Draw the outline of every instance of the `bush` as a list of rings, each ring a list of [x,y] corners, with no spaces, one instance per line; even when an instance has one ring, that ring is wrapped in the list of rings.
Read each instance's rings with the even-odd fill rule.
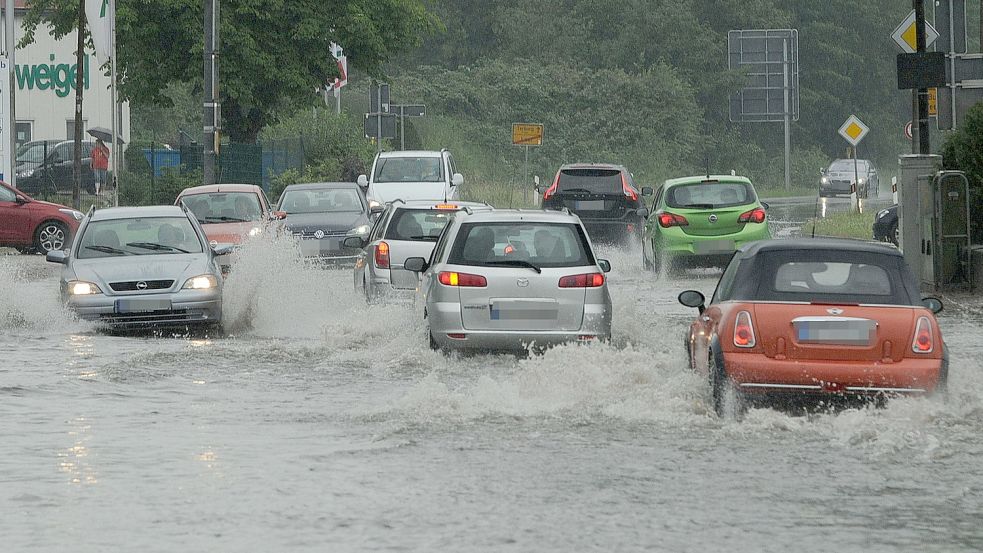
[[[121,174],[119,180],[119,205],[135,206],[148,205],[172,205],[180,192],[186,188],[200,185],[202,181],[202,174],[198,171],[183,175],[177,171],[165,169],[160,177],[153,178],[149,173],[143,174],[128,171]]]
[[[983,243],[983,188],[983,102],[969,110],[963,123],[960,128],[949,136],[943,147],[943,161],[946,169],[964,171],[969,181],[970,189],[970,201],[972,233],[973,242],[977,244]]]

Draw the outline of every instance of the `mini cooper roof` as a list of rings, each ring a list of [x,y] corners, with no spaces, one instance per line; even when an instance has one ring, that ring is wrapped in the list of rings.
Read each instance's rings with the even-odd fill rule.
[[[744,246],[738,250],[738,254],[745,258],[751,257],[761,252],[782,251],[795,251],[834,250],[895,256],[902,257],[901,251],[889,244],[879,242],[833,238],[798,238],[796,239],[774,240],[766,240],[753,242]]]

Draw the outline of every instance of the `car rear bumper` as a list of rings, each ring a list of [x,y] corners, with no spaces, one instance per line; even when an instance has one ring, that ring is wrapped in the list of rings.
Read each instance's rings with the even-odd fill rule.
[[[830,394],[871,396],[876,395],[919,395],[933,392],[939,384],[943,369],[944,359],[904,359],[898,362],[863,361],[781,360],[768,357],[764,354],[728,352],[724,354],[724,365],[727,374],[742,391],[749,394]]]
[[[573,342],[588,342],[596,340],[609,340],[611,336],[611,306],[602,304],[586,304],[581,328],[576,330],[485,330],[465,329],[462,323],[461,304],[452,302],[428,304],[428,313],[430,330],[435,342],[443,349],[462,350],[524,351],[530,348],[543,348]]]
[[[656,241],[655,245],[656,255],[666,256],[671,262],[681,265],[698,266],[718,266],[727,264],[735,251],[746,244],[761,240],[766,240],[771,238],[767,223],[762,224],[748,224],[740,231],[735,233],[712,236],[704,236],[690,235],[677,228],[668,229],[664,230],[661,239]]]
[[[66,304],[83,320],[97,322],[116,329],[125,329],[202,326],[220,325],[222,317],[221,291],[183,291],[170,294],[157,294],[138,296],[111,296],[101,295],[71,298]],[[142,312],[116,312],[116,300],[136,298],[168,299],[171,303],[170,309]]]
[[[825,195],[838,194],[848,194],[852,193],[852,182],[840,181],[832,181],[826,184],[820,183],[820,193]]]

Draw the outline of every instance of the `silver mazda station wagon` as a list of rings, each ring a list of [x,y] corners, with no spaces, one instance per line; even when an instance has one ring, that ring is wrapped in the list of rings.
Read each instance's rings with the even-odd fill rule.
[[[404,263],[404,269],[423,273],[420,290],[431,348],[446,350],[538,350],[562,343],[607,340],[611,337],[612,304],[605,277],[611,266],[607,261],[597,259],[580,219],[566,211],[512,210],[458,212],[445,229],[428,261],[421,257],[409,258]]]
[[[213,250],[195,217],[178,205],[112,208],[91,211],[83,221],[70,250],[47,253],[47,261],[63,264],[60,286],[62,300],[84,320],[97,321],[115,329],[158,327],[188,327],[215,326],[221,323],[223,278],[215,257],[229,252]]]

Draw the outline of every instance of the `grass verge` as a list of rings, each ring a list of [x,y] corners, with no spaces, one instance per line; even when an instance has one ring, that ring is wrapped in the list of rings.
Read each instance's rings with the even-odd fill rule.
[[[835,213],[823,218],[811,219],[803,226],[802,231],[803,236],[811,236],[814,231],[815,236],[850,238],[864,240],[872,240],[872,226],[876,212],[871,210],[863,213]]]

